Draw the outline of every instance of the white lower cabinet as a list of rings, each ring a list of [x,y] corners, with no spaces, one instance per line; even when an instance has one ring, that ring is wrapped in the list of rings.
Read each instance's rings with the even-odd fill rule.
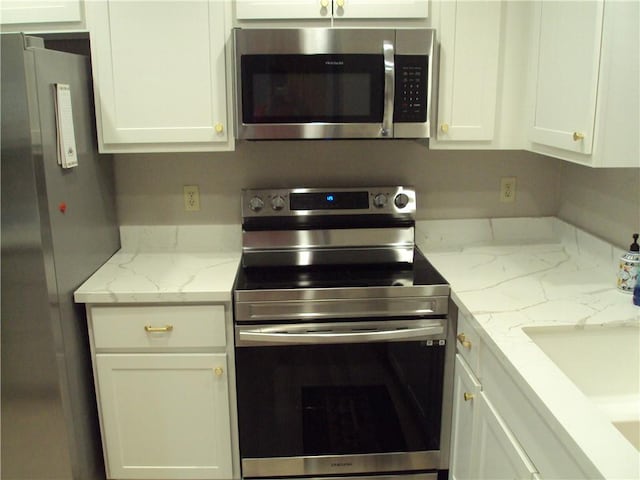
[[[233,471],[228,363],[225,348],[225,315],[223,306],[193,306],[89,307],[89,322],[94,372],[107,478],[120,480],[133,479],[233,479]]]
[[[470,478],[491,480],[510,479],[537,479],[537,472],[532,463],[503,420],[493,406],[485,393],[481,393],[472,401],[477,402],[476,408],[477,412],[477,422],[475,426],[473,451],[471,467],[473,474]]]
[[[231,478],[231,448],[226,353],[215,354],[96,354],[96,368],[109,469],[111,478],[177,478],[186,479]]]
[[[451,480],[470,480],[476,478],[472,470],[472,461],[474,449],[473,438],[474,428],[474,420],[477,416],[476,399],[480,393],[481,386],[460,354],[457,354],[455,364],[454,395],[453,406],[454,410],[452,423],[453,433],[450,474]]]
[[[491,395],[498,393],[483,390],[484,385],[478,380],[481,371],[483,376],[492,376],[483,362],[483,354],[487,355],[486,346],[482,343],[469,318],[459,311],[458,323],[457,348],[455,367],[450,476],[450,480],[468,480],[539,479],[537,470],[523,448],[491,401]]]
[[[482,338],[480,324],[459,306],[455,370],[450,470],[450,480],[490,480],[513,479],[521,480],[597,478],[582,457],[577,457],[567,448],[566,439],[561,430],[549,422],[548,414],[541,411],[532,401],[535,394],[522,389],[508,370],[503,360],[499,360],[491,346]]]
[[[462,356],[457,353],[455,366],[454,395],[453,433],[450,473],[451,480],[537,479],[537,471],[484,392],[479,382]]]

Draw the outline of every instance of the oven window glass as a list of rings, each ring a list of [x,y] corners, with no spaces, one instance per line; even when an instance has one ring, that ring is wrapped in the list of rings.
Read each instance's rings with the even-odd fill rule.
[[[246,55],[242,57],[242,95],[244,123],[307,123],[312,122],[345,123],[362,122],[366,123],[381,122],[383,113],[384,85],[384,68],[382,55]]]
[[[445,347],[425,342],[412,341],[381,343],[256,347],[241,347],[236,349],[237,379],[241,454],[245,458],[408,452],[439,449],[444,358]]]

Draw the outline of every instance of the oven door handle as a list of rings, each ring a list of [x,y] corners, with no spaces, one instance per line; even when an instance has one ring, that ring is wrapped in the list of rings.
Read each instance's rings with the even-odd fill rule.
[[[422,326],[407,328],[396,328],[376,330],[336,331],[325,330],[321,331],[307,331],[305,326],[287,326],[286,331],[272,327],[253,329],[238,329],[237,334],[237,346],[244,346],[262,344],[269,345],[292,344],[328,344],[381,342],[415,340],[444,339],[444,325],[438,321],[433,325]]]

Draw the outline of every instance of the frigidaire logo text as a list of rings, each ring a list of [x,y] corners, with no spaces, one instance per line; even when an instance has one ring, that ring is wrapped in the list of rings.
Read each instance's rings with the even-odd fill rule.
[[[325,61],[325,64],[328,65],[344,65],[344,61]]]
[[[331,465],[331,467],[339,467],[352,466],[352,463],[350,462],[333,462],[329,465]]]

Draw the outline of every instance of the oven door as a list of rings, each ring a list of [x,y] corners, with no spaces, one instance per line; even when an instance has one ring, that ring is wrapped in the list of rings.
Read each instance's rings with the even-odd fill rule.
[[[446,324],[444,319],[403,319],[405,320],[329,322],[300,324],[236,326],[237,395],[243,477],[280,477],[302,475],[334,475],[435,470],[440,466],[440,452]]]

